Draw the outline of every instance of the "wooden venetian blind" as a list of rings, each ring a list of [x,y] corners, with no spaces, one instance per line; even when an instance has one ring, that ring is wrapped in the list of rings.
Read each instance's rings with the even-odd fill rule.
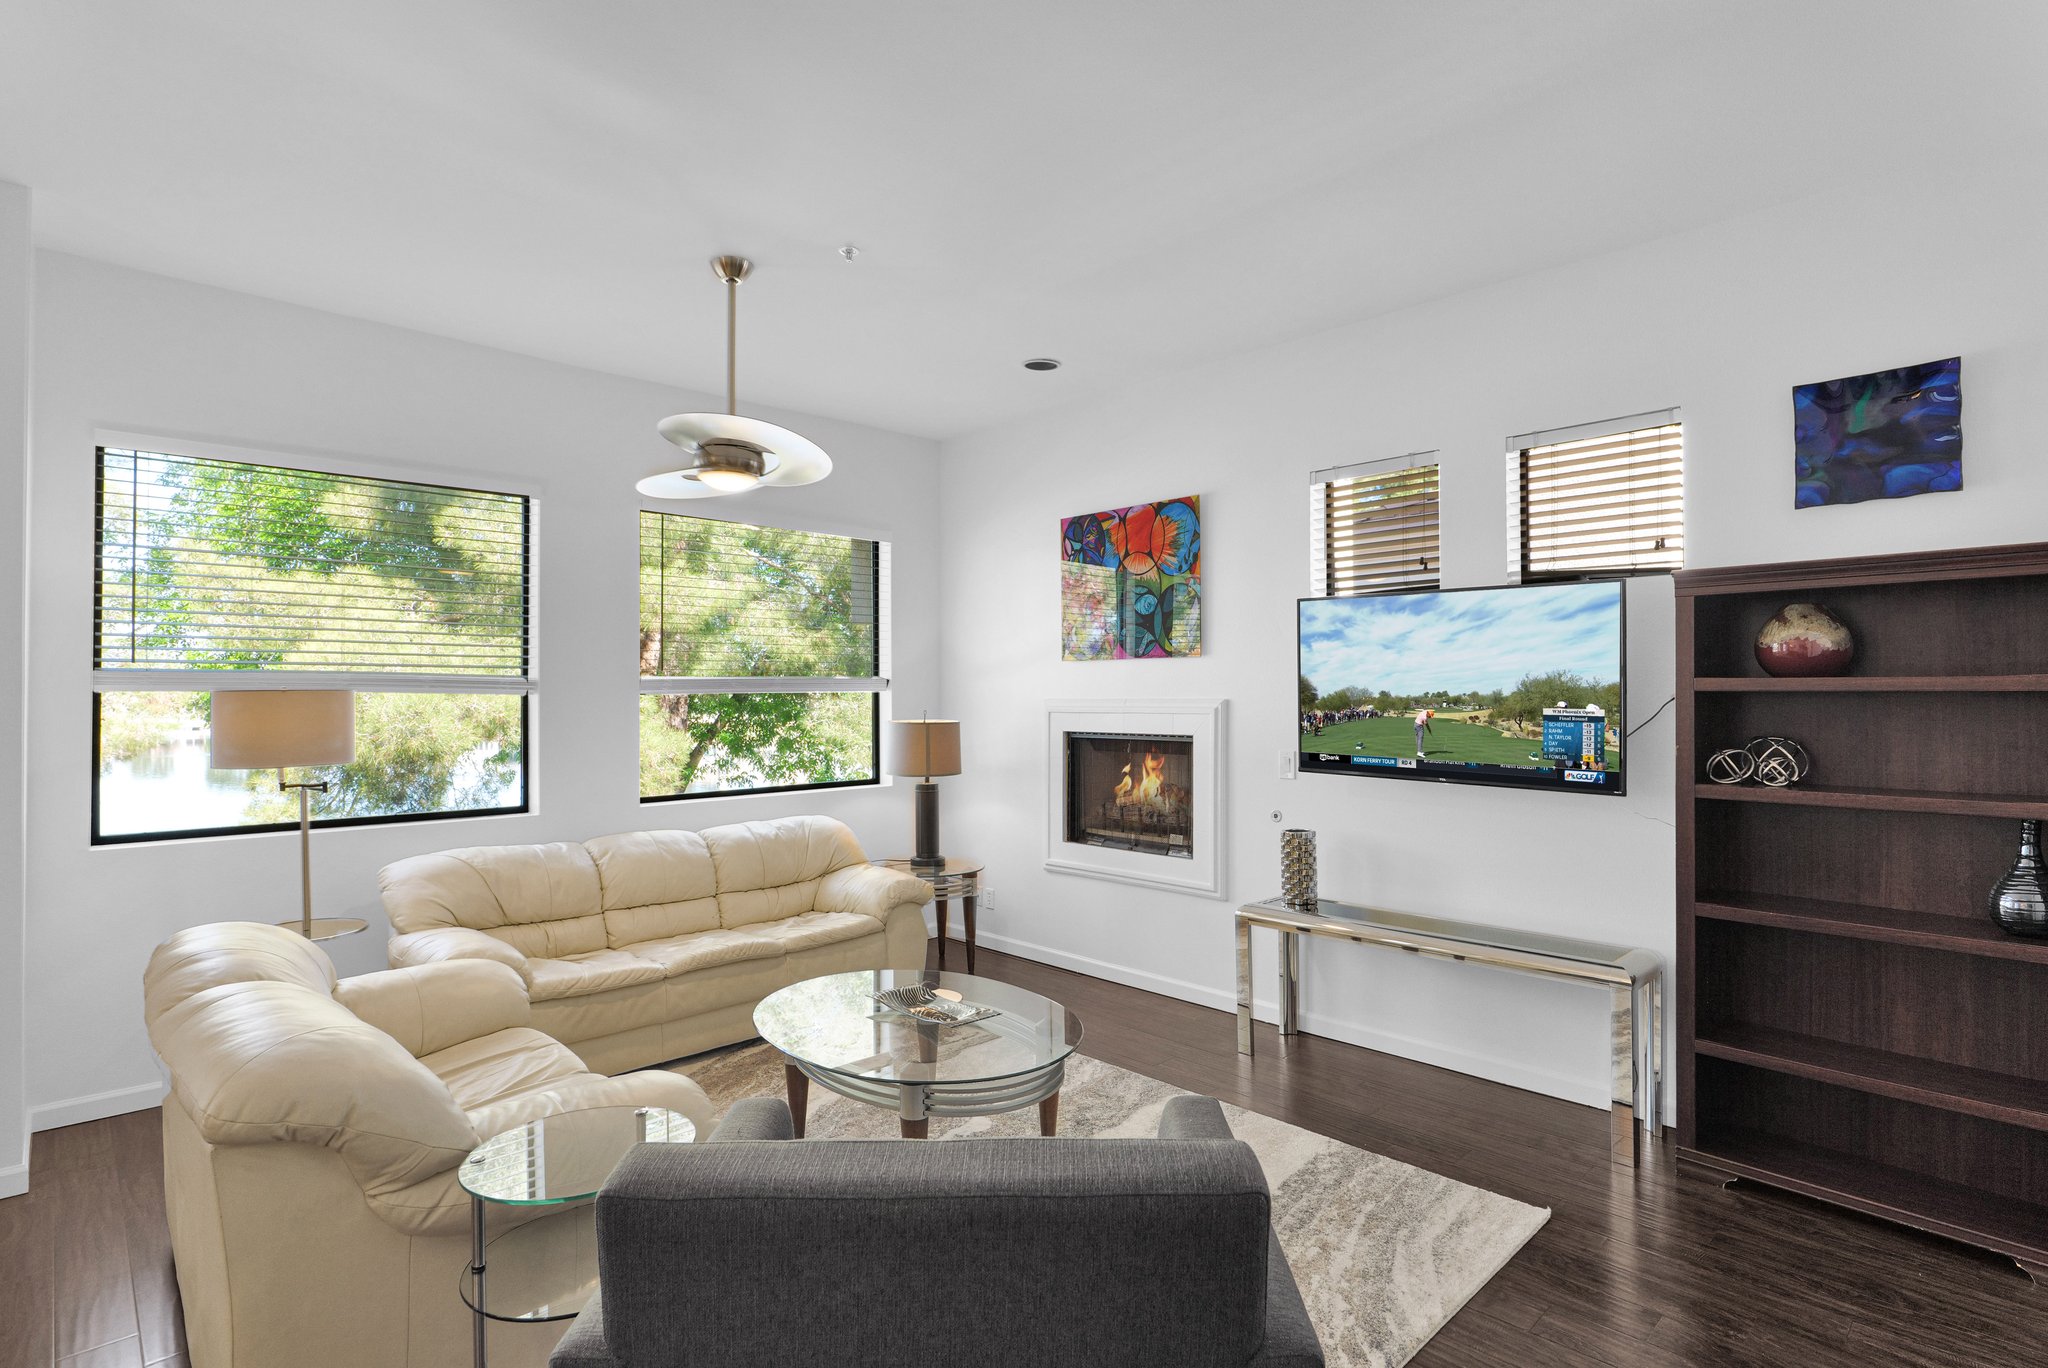
[[[1316,595],[1337,596],[1433,586],[1439,584],[1439,467],[1430,451],[1388,461],[1319,470],[1311,477],[1311,577]]]
[[[1604,572],[1636,573],[1675,570],[1683,567],[1684,523],[1682,427],[1674,410],[1579,428],[1527,434],[1509,440],[1511,453],[1518,454],[1520,565],[1522,579],[1569,578]]]

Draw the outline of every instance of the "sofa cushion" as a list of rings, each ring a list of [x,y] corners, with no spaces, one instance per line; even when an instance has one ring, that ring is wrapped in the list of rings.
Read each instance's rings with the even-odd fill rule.
[[[822,816],[800,816],[710,828],[702,832],[716,871],[720,920],[727,927],[746,926],[812,912],[819,879],[837,869],[865,862],[865,855],[845,824]]]
[[[524,1094],[588,1073],[582,1062],[570,1049],[537,1030],[523,1027],[501,1030],[420,1057],[420,1062],[443,1081],[458,1107],[469,1112],[506,1098]]]
[[[720,925],[715,870],[703,836],[693,831],[645,831],[602,837],[584,843],[599,873],[603,910],[609,945],[615,949],[634,943],[713,929]]]
[[[531,956],[558,958],[607,948],[597,868],[589,852],[576,842],[466,848],[407,858],[384,867],[378,876],[385,906],[395,931],[408,933],[448,926],[465,926],[485,931]]]
[[[636,957],[659,963],[669,977],[673,977],[723,964],[752,959],[773,958],[783,955],[785,947],[776,937],[759,933],[772,930],[772,926],[764,925],[741,930],[721,928],[635,943],[624,948]]]
[[[558,958],[537,958],[530,961],[533,979],[530,991],[531,999],[536,1002],[593,994],[643,983],[659,981],[667,975],[662,965],[621,950],[602,949]]]
[[[813,912],[752,926],[751,932],[778,943],[786,954],[881,933],[884,927],[880,921],[862,914],[834,912]]]

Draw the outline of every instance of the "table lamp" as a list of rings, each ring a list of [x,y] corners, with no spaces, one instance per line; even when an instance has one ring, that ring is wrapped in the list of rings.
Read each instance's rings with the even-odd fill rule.
[[[937,786],[932,782],[933,777],[961,773],[959,727],[958,721],[922,719],[892,722],[885,751],[885,767],[892,776],[920,778],[915,788],[915,847],[912,864],[914,870],[933,871],[943,869],[945,861],[939,850],[939,815]]]
[[[310,871],[310,793],[329,791],[328,782],[287,782],[284,771],[289,768],[349,763],[355,756],[354,694],[346,690],[223,690],[212,693],[210,767],[225,770],[277,769],[280,791],[298,790],[300,819],[302,915],[297,921],[278,924],[297,927],[308,940],[327,939],[366,928],[360,919],[313,919]]]

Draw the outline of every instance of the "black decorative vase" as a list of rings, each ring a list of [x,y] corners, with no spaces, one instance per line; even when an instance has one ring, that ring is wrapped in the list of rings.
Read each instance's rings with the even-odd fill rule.
[[[2040,856],[2040,821],[2026,818],[2022,823],[2021,845],[2017,861],[1992,890],[1988,904],[1993,919],[2009,934],[2029,937],[2048,937],[2048,886]]]

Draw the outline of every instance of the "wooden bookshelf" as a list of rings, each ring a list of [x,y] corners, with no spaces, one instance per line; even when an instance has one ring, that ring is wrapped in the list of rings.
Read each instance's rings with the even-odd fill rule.
[[[1681,1157],[1736,1176],[1793,1190],[2003,1253],[2037,1274],[2048,1265],[2048,941],[2012,938],[1990,920],[1983,902],[2016,853],[2021,817],[2048,818],[2048,544],[1685,572],[1678,575],[1678,1073]],[[1858,655],[1849,675],[1822,679],[1769,678],[1750,653],[1757,631],[1781,606],[1818,601],[1853,629]],[[1714,751],[1767,733],[1796,739],[1813,759],[1809,780],[1788,789],[1708,783],[1704,763]]]

